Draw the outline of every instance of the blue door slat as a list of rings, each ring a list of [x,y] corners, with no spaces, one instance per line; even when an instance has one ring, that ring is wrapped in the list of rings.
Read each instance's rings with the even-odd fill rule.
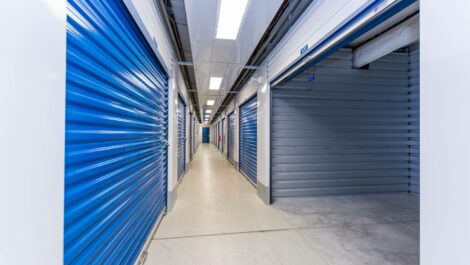
[[[257,183],[257,100],[256,96],[240,106],[239,136],[240,140],[239,147],[239,163],[240,171],[246,175],[253,183]]]
[[[178,155],[178,180],[182,177],[185,171],[186,163],[186,155],[185,157],[186,151],[186,106],[184,102],[180,96],[178,98],[178,111],[177,115],[178,123],[178,145],[177,149]]]
[[[167,149],[166,145],[168,121],[168,77],[122,2],[118,1],[90,1],[68,0],[67,32],[66,129],[65,160],[64,255],[64,264],[134,264],[155,223],[166,207],[167,163]]]

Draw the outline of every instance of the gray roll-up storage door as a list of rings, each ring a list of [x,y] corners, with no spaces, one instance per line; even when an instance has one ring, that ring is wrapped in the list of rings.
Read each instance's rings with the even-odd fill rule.
[[[419,43],[414,45],[410,49],[410,97],[410,105],[411,115],[410,113],[411,120],[410,124],[411,126],[410,130],[411,134],[410,139],[410,192],[418,194],[420,189],[419,182],[420,184],[420,114],[419,110],[420,106],[420,89],[419,74],[420,70],[419,65]]]
[[[257,98],[256,96],[240,106],[239,136],[240,140],[239,146],[239,165],[240,171],[248,177],[253,183],[257,183]]]
[[[235,150],[235,115],[233,111],[228,117],[228,146],[227,155],[228,159],[231,163],[235,164],[234,156]]]
[[[177,118],[178,126],[177,124],[178,132],[178,144],[177,149],[178,165],[177,170],[178,168],[178,181],[182,177],[185,171],[186,163],[186,107],[185,103],[181,97],[182,96],[178,96],[178,105]]]
[[[168,77],[134,21],[121,1],[82,1],[68,0],[66,102],[64,241],[64,259],[56,263],[73,264],[134,264],[159,217],[163,215],[166,205],[167,161],[168,93],[167,83]]]
[[[284,197],[381,192],[405,192],[409,190],[409,162],[410,115],[409,107],[410,93],[408,77],[409,62],[407,53],[392,53],[370,64],[369,69],[351,69],[352,52],[346,49],[337,52],[314,67],[292,80],[273,88],[272,93],[272,195],[274,199]]]

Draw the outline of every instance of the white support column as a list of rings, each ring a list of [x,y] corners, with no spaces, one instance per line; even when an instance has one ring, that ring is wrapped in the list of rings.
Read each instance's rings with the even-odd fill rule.
[[[258,104],[257,121],[258,119],[258,132],[257,139],[258,145],[257,150],[258,162],[257,160],[258,167],[257,171],[258,181],[258,195],[266,204],[270,204],[270,127],[271,103],[270,90],[270,86],[267,80],[267,76],[266,67],[264,66],[257,71],[259,81],[257,94]]]
[[[446,1],[429,0],[420,2],[421,28],[420,50],[421,56],[421,165],[421,264],[431,265],[452,264],[470,264],[470,256],[468,252],[468,240],[470,236],[470,213],[469,209],[470,195],[470,84],[469,64],[470,60],[470,37],[469,33],[470,17],[468,13],[470,2],[452,0]]]
[[[177,69],[173,64],[173,68],[170,73],[168,96],[168,144],[169,142],[168,151],[168,195],[167,199],[168,211],[171,211],[175,203],[177,194],[176,190],[177,182],[178,182],[177,177],[177,146],[178,142],[177,132],[178,134],[177,125],[177,107],[178,102],[177,73]]]
[[[66,0],[48,1],[31,0],[23,1],[5,0],[0,2],[0,26],[2,37],[0,45],[0,207],[2,214],[0,221],[0,263],[12,265],[19,264],[54,265],[63,263],[64,182],[64,168],[66,65]]]

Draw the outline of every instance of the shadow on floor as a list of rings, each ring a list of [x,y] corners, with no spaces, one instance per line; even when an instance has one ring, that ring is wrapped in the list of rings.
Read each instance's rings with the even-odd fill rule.
[[[402,194],[375,194],[373,195],[326,196],[311,198],[285,199],[277,201],[272,205],[284,215],[289,223],[298,230],[299,234],[331,264],[338,265],[366,265],[370,264],[385,265],[419,265],[419,199],[416,195]]]

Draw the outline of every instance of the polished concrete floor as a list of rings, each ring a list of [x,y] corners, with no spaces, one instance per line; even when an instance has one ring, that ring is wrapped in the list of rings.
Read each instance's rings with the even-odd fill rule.
[[[223,265],[228,264],[242,264],[343,265],[392,265],[410,265],[419,264],[419,202],[416,196],[405,194],[389,194],[346,196],[329,196],[310,198],[280,200],[268,207],[257,197],[255,188],[211,145],[200,145],[196,154],[179,188],[177,202],[172,212],[165,216],[149,248],[146,265],[161,264],[190,264],[194,265],[205,264]]]

